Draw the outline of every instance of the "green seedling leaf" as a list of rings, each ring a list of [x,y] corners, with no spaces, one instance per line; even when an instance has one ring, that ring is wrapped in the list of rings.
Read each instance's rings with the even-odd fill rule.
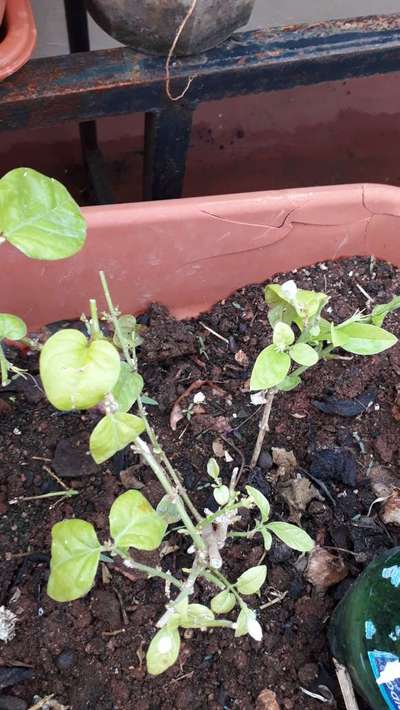
[[[294,389],[300,384],[301,384],[301,379],[299,376],[292,374],[293,375],[288,375],[282,382],[277,385],[276,386],[278,390],[283,391],[290,391]]]
[[[284,380],[290,368],[291,361],[289,355],[283,352],[279,352],[273,344],[261,351],[257,358],[252,372],[250,384],[250,390],[266,390],[274,387]]]
[[[374,307],[371,314],[371,320],[373,325],[378,326],[382,325],[386,316],[390,313],[400,308],[400,296],[395,296],[389,303],[385,304],[381,304]]]
[[[180,521],[181,517],[176,505],[171,499],[169,495],[165,495],[160,501],[157,506],[156,511],[160,517],[164,520],[167,525],[174,524]]]
[[[284,351],[288,347],[294,343],[295,336],[293,331],[289,325],[279,320],[274,327],[273,332],[273,343],[280,351]]]
[[[140,492],[135,490],[129,490],[115,500],[110,510],[109,518],[111,535],[117,547],[124,549],[131,547],[141,550],[151,551],[159,547],[164,536],[167,526],[163,519]]]
[[[210,477],[214,480],[215,480],[216,482],[219,477],[220,473],[220,468],[215,458],[211,458],[208,460],[207,467],[207,472]]]
[[[263,538],[264,548],[267,552],[271,549],[272,544],[273,540],[272,536],[270,532],[264,528],[262,528],[260,532]]]
[[[0,313],[0,340],[5,339],[13,340],[17,341],[25,337],[27,332],[27,328],[26,325],[22,319],[14,315],[4,313]]]
[[[68,258],[78,252],[84,245],[86,233],[86,224],[79,207],[62,184],[29,168],[18,168],[6,174],[0,181],[0,231],[5,239],[27,256],[34,259],[53,260]]]
[[[129,366],[126,362],[121,362],[120,368],[120,372],[118,380],[112,391],[112,394],[118,406],[120,412],[128,412],[141,394],[144,384],[143,379],[140,374],[132,372]]]
[[[146,656],[147,670],[150,675],[157,676],[164,672],[174,664],[178,658],[180,647],[180,638],[178,629],[166,626],[158,631],[150,643]]]
[[[290,348],[289,353],[291,357],[294,361],[300,365],[308,367],[315,365],[318,361],[319,357],[316,351],[310,346],[305,343],[297,343],[292,347]]]
[[[222,485],[214,489],[213,494],[216,501],[220,507],[222,507],[226,505],[229,501],[230,497],[230,493],[229,489],[226,485]]]
[[[136,319],[133,315],[127,314],[119,317],[118,320],[119,330],[120,328],[122,336],[130,345],[134,342],[135,330],[136,332],[137,323]],[[117,348],[122,349],[119,337],[116,332],[113,337],[113,343]]]
[[[88,522],[77,519],[61,521],[52,527],[52,538],[50,572],[47,589],[48,595],[56,601],[61,602],[73,601],[87,594],[92,588],[100,559],[101,549],[94,527]]]
[[[289,281],[282,285],[270,284],[264,288],[264,294],[266,303],[271,307],[271,311],[277,309],[274,313],[275,317],[278,313],[278,307],[281,307],[281,320],[290,325],[293,321],[303,331],[305,323],[310,321],[319,316],[323,308],[329,299],[325,294],[307,290],[298,289],[294,281]]]
[[[258,621],[257,621],[255,612],[247,607],[246,607],[241,610],[237,620],[236,625],[235,637],[239,637],[248,634],[257,641],[262,641],[262,629]]]
[[[146,395],[142,395],[141,400],[144,405],[155,406],[159,406],[159,402],[150,397]]]
[[[321,317],[316,320],[315,325],[310,328],[310,340],[317,342],[331,342],[331,323],[322,317]]]
[[[246,490],[251,499],[252,499],[258,508],[261,514],[261,518],[262,522],[266,522],[269,518],[270,512],[270,506],[269,502],[265,496],[261,492],[255,488],[250,486],[246,486]]]
[[[70,411],[76,409],[88,409],[97,405],[114,387],[117,383],[120,371],[120,358],[118,352],[112,344],[102,339],[97,339],[91,342],[78,330],[67,329],[58,332],[49,338],[42,350],[40,356],[40,374],[47,398],[53,406],[62,411]]]
[[[283,522],[273,522],[266,526],[268,530],[272,532],[289,547],[297,551],[304,552],[310,552],[315,546],[315,544],[311,537],[302,529],[292,524]]]
[[[208,623],[214,621],[215,617],[213,611],[204,605],[193,603],[195,604],[189,604],[185,613],[180,619],[179,625],[183,628],[203,628],[207,627]]]
[[[397,342],[397,338],[391,333],[377,326],[351,320],[339,326],[331,325],[331,337],[333,345],[353,354],[366,355],[373,355],[386,350],[391,347]]]
[[[116,453],[135,441],[138,436],[145,431],[145,424],[141,418],[131,414],[118,412],[104,417],[103,417],[92,432],[90,437],[89,444],[90,452],[94,460],[98,465],[110,459]]]
[[[236,583],[236,586],[239,593],[245,595],[252,595],[259,591],[259,590],[265,581],[267,573],[267,569],[265,565],[260,565],[248,569],[239,577]]]
[[[230,612],[236,605],[236,596],[227,590],[223,590],[216,595],[211,601],[211,607],[212,611],[216,614],[226,614]]]

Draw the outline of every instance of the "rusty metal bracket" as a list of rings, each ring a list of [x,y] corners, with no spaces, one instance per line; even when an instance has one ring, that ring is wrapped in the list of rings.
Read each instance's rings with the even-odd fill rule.
[[[146,155],[144,184],[147,198],[158,199],[181,196],[191,129],[192,113],[199,103],[233,96],[272,91],[304,85],[400,71],[400,14],[269,29],[238,34],[219,48],[198,56],[175,60],[171,72],[176,91],[185,86],[189,76],[196,76],[183,102],[172,106],[165,94],[165,59],[144,55],[127,48],[74,53],[70,55],[32,60],[16,74],[0,84],[0,130],[53,126],[66,121],[85,122],[104,117],[141,112],[153,114],[147,121]]]

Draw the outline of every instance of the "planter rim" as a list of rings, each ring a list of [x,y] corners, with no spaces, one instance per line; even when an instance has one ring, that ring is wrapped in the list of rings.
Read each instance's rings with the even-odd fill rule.
[[[274,275],[319,262],[354,256],[373,256],[400,265],[400,188],[376,184],[355,184],[330,187],[304,188],[154,202],[89,207],[82,209],[88,224],[88,238],[84,249],[72,258],[55,262],[30,261],[6,243],[2,247],[2,278],[0,282],[0,311],[19,314],[32,328],[62,319],[74,319],[87,310],[89,298],[97,298],[101,309],[105,308],[97,271],[105,270],[114,300],[123,313],[140,313],[152,303],[162,303],[177,317],[193,317],[245,285],[266,281]]]
[[[4,39],[0,44],[0,81],[11,75],[15,72],[29,60],[35,46],[37,32],[30,2],[30,0],[6,0],[5,16],[7,31]]]

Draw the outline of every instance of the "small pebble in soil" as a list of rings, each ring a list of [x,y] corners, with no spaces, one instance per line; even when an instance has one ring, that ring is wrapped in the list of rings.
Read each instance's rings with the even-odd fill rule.
[[[342,483],[350,487],[354,488],[356,485],[358,469],[357,461],[353,453],[348,449],[337,447],[332,448],[322,449],[317,450],[312,454],[310,468],[310,472],[314,477],[324,481],[331,480]]]
[[[260,455],[258,462],[258,464],[260,468],[269,470],[272,466],[273,462],[271,454],[267,451],[263,450]]]
[[[0,698],[0,710],[25,710],[28,708],[28,704],[22,699],[15,696],[7,695],[2,695]]]
[[[68,648],[66,648],[57,656],[56,661],[57,668],[61,671],[65,671],[70,669],[74,665],[75,661],[75,654],[73,650]]]
[[[264,689],[258,696],[256,702],[256,710],[280,710],[280,707],[277,701],[276,695],[273,691],[268,689]]]
[[[13,686],[23,682],[32,680],[33,676],[33,669],[18,666],[12,667],[0,666],[0,688],[5,688]]]

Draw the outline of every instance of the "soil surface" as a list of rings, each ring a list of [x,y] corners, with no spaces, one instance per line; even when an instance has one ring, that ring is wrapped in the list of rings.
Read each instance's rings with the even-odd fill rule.
[[[148,470],[130,450],[117,456],[107,465],[95,467],[87,455],[88,435],[100,415],[94,412],[59,415],[48,405],[32,377],[0,392],[0,536],[1,576],[0,603],[18,615],[15,638],[0,645],[0,708],[23,710],[47,695],[73,710],[152,710],[165,709],[318,710],[322,707],[343,708],[326,641],[326,628],[332,609],[367,563],[379,552],[399,543],[399,527],[383,524],[377,503],[368,473],[378,464],[394,479],[398,475],[400,410],[397,386],[400,381],[400,346],[374,357],[331,360],[307,372],[299,389],[276,396],[259,467],[252,471],[248,467],[258,431],[260,408],[250,403],[248,382],[256,354],[272,340],[261,284],[239,290],[199,319],[178,323],[157,305],[141,318],[145,338],[139,357],[148,395],[159,403],[148,408],[159,437],[199,509],[213,506],[205,464],[211,455],[218,457],[226,483],[236,465],[242,468],[240,487],[249,483],[267,494],[272,506],[272,519],[299,522],[332,556],[325,590],[310,583],[303,558],[276,541],[267,557],[268,577],[259,598],[248,598],[251,605],[258,608],[264,636],[260,643],[246,637],[235,640],[231,631],[185,632],[178,664],[162,676],[148,677],[143,657],[165,603],[163,582],[142,579],[130,571],[103,564],[92,592],[83,600],[61,605],[46,597],[50,535],[52,524],[71,515],[93,522],[101,539],[107,539],[107,513],[114,499],[127,488],[140,487],[154,505],[162,495]],[[360,258],[324,264],[275,277],[278,283],[293,277],[300,287],[325,291],[331,298],[327,313],[338,321],[400,293],[400,270],[386,263]],[[232,580],[263,557],[261,540],[230,542],[224,551],[224,572]],[[159,553],[151,553],[152,561],[175,574],[192,563],[181,537],[171,531]],[[61,489],[50,470],[80,494],[69,499],[46,498],[9,503],[15,498],[43,495]],[[37,356],[8,353],[37,377]],[[207,603],[215,591],[209,583],[197,583],[197,601]],[[295,458],[279,467],[278,454],[271,460],[272,446],[293,452]],[[400,323],[396,312],[386,319],[384,326],[400,337]],[[205,399],[194,404],[193,397],[201,391]],[[246,529],[249,516],[240,523]]]

